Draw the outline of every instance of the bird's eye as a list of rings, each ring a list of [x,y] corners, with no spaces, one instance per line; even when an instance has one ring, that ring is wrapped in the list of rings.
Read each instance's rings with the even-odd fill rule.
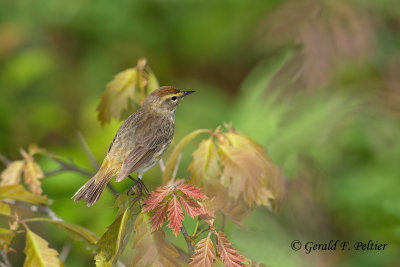
[[[176,101],[178,99],[176,98],[178,97],[175,96],[171,97],[172,102],[173,101]]]

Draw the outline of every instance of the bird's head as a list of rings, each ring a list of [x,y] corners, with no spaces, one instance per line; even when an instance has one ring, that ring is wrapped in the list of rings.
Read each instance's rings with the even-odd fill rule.
[[[143,104],[146,108],[150,108],[157,112],[167,114],[174,114],[178,105],[183,98],[188,95],[196,91],[183,91],[171,86],[164,86],[157,89],[150,94],[145,100]]]

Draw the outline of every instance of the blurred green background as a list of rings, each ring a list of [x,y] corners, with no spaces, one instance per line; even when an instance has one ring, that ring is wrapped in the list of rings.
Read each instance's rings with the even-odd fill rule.
[[[94,171],[79,144],[76,133],[81,132],[98,160],[102,160],[120,122],[114,121],[102,128],[97,120],[96,107],[107,83],[119,72],[135,65],[139,57],[145,57],[162,85],[172,85],[197,92],[181,105],[176,116],[175,142],[197,128],[214,128],[224,122],[232,122],[234,127],[263,145],[271,158],[282,170],[287,178],[286,197],[280,212],[276,215],[264,209],[257,209],[245,219],[244,229],[228,223],[227,234],[238,249],[251,258],[268,266],[400,266],[400,2],[396,0],[373,1],[283,0],[257,1],[222,0],[218,1],[81,1],[21,1],[0,1],[0,152],[13,160],[20,157],[18,149],[34,142],[51,151],[72,159],[82,168]],[[69,198],[88,178],[72,173],[65,173],[43,180],[44,193],[54,200],[52,209],[67,221],[84,226],[101,235],[114,218],[113,197],[107,190],[98,203],[89,209],[82,203],[75,203]],[[384,251],[315,251],[307,255],[304,250],[293,251],[289,244],[296,239],[303,241],[326,242],[337,240],[353,242],[373,240],[388,244]],[[90,266],[93,262],[83,243],[74,243],[66,260],[66,266]],[[47,228],[38,225],[33,229],[49,241],[51,247],[59,251],[65,246],[66,234],[51,226]],[[152,189],[161,182],[159,166],[144,175]],[[196,142],[185,150],[180,172],[184,174]],[[24,261],[23,253],[10,253],[11,260],[18,266]],[[22,251],[24,243],[22,236],[14,241],[14,247]],[[43,159],[41,163],[46,171],[57,167]],[[122,191],[130,185],[129,180],[115,186]],[[129,262],[131,250],[129,244],[123,260]]]

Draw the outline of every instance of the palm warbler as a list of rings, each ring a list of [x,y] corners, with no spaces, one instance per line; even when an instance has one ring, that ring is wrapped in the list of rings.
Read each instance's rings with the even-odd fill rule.
[[[158,162],[170,144],[172,140],[174,132],[175,112],[178,105],[185,96],[195,91],[183,91],[171,86],[163,86],[151,93],[145,100],[141,108],[127,118],[120,127],[110,145],[106,156],[98,172],[84,185],[77,191],[73,197],[75,202],[85,198],[88,207],[93,205],[99,198],[103,190],[113,176],[117,175],[116,181],[118,182],[124,179],[132,172],[137,172],[137,176],[140,180],[144,172],[148,170]]]

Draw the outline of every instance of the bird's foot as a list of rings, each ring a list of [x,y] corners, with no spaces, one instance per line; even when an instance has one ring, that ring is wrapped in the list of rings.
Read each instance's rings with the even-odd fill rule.
[[[149,194],[149,192],[146,186],[141,179],[136,179],[129,175],[128,177],[133,181],[134,181],[135,184],[128,189],[127,194],[129,195],[133,195],[135,194],[139,196],[140,198],[143,194],[146,196],[150,195]],[[144,193],[143,191],[144,188]]]

